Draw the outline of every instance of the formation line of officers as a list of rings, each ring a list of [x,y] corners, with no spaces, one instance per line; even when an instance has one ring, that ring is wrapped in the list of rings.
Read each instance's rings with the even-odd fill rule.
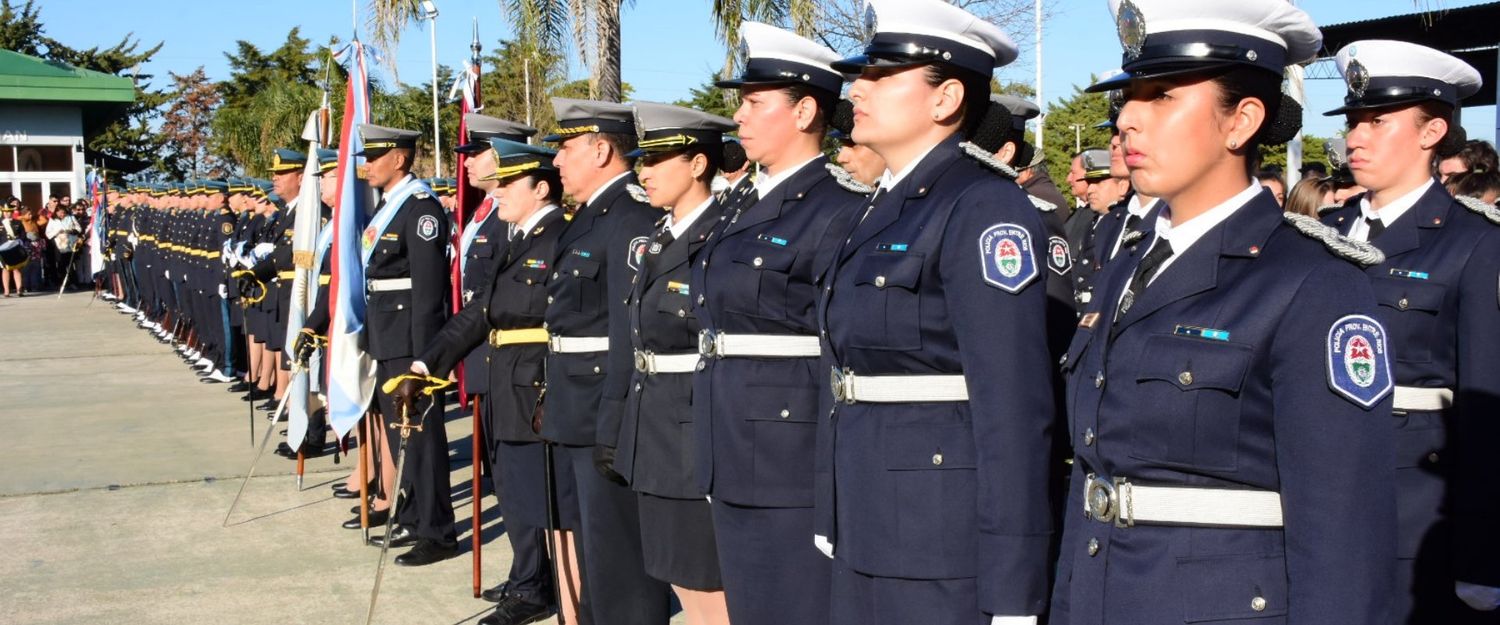
[[[1399,41],[1357,41],[1336,53],[1348,90],[1343,104],[1349,168],[1364,192],[1319,219],[1284,213],[1251,173],[1259,149],[1293,139],[1304,113],[1281,89],[1284,68],[1316,58],[1323,36],[1305,12],[1282,0],[1110,0],[1123,52],[1121,72],[1088,88],[1111,95],[1112,158],[1092,158],[1091,169],[1122,168],[1132,190],[1107,212],[1069,211],[1024,133],[1035,104],[990,93],[991,74],[1018,54],[1001,29],[941,0],[870,0],[864,52],[848,59],[784,29],[745,23],[740,75],[719,85],[740,92],[733,120],[673,105],[554,99],[558,130],[532,144],[535,128],[479,115],[468,117],[467,180],[488,196],[469,224],[451,224],[433,191],[410,174],[417,132],[362,125],[368,181],[386,194],[364,235],[370,352],[378,361],[378,385],[404,374],[447,378],[461,362],[481,403],[486,452],[515,560],[484,624],[536,622],[559,610],[568,623],[664,625],[677,604],[692,625],[949,625],[1245,623],[1334,625],[1494,623],[1500,599],[1500,496],[1483,460],[1500,427],[1500,209],[1435,185],[1433,163],[1464,145],[1456,111],[1480,86],[1479,72],[1446,53]],[[399,564],[424,565],[456,554],[445,428],[434,416],[414,438],[401,486],[410,501],[392,513],[383,495],[370,512],[396,515]],[[380,415],[427,414],[431,398],[410,378],[376,401]],[[315,310],[288,358],[307,359],[327,330],[327,311]],[[448,314],[450,231],[462,266],[461,312]],[[824,154],[837,141],[839,167]]]

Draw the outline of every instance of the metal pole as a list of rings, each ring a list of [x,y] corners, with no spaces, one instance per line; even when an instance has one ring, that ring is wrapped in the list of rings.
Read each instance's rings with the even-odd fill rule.
[[[1038,153],[1043,152],[1044,142],[1044,128],[1047,115],[1045,101],[1043,95],[1043,61],[1042,0],[1035,0],[1034,4],[1035,22],[1035,63],[1036,67],[1035,92],[1036,102],[1042,113],[1038,116],[1035,137],[1035,145]]]
[[[526,122],[528,126],[533,125],[531,90],[530,71],[530,59],[529,55],[523,59],[523,72],[526,107]]]
[[[434,177],[443,177],[441,139],[441,127],[439,111],[438,77],[438,63],[436,55],[436,24],[437,12],[435,6],[427,4],[432,7],[428,15],[430,38],[432,82],[432,102],[434,126],[433,130],[434,150]]]
[[[1284,175],[1285,185],[1288,192],[1298,182],[1301,176],[1300,171],[1303,161],[1303,134],[1300,130],[1287,145],[1287,166]],[[1300,105],[1305,104],[1305,87],[1304,83],[1305,71],[1302,66],[1294,65],[1286,68],[1289,96]]]

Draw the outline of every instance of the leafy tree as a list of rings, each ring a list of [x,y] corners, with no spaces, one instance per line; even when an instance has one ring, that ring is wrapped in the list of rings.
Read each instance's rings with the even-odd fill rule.
[[[174,84],[171,103],[162,117],[160,133],[167,141],[168,154],[164,159],[167,172],[177,177],[196,177],[206,173],[222,174],[221,169],[207,153],[209,133],[214,111],[222,99],[215,84],[209,80],[201,65],[189,75],[169,74]]]
[[[732,118],[739,104],[737,91],[719,88],[714,84],[718,77],[714,75],[698,87],[692,88],[688,99],[678,100],[675,105],[692,108],[727,118]]]
[[[1111,136],[1107,129],[1097,129],[1095,125],[1108,119],[1109,106],[1107,96],[1103,94],[1083,92],[1083,88],[1075,85],[1071,95],[1049,105],[1044,137],[1043,151],[1047,167],[1052,179],[1059,182],[1059,188],[1069,200],[1073,200],[1067,185],[1062,183],[1066,178],[1072,159],[1078,148],[1107,147]]]

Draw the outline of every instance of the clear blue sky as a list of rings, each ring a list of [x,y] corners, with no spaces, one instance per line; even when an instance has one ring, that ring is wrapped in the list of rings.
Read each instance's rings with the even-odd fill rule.
[[[225,78],[229,72],[223,54],[240,38],[268,50],[278,45],[292,26],[301,26],[303,36],[320,43],[332,35],[347,37],[351,30],[351,3],[347,0],[272,0],[183,2],[179,0],[45,0],[39,3],[49,35],[74,47],[112,44],[129,31],[146,43],[165,42],[163,49],[145,70],[163,77],[167,71],[186,73],[202,65],[212,78]],[[710,0],[637,0],[623,15],[622,69],[625,81],[633,84],[638,99],[670,101],[684,97],[721,65],[725,54],[710,26]],[[1121,55],[1105,0],[1055,0],[1051,17],[1044,25],[1043,97],[1050,101],[1072,93],[1072,85],[1089,83],[1089,75],[1117,67]],[[438,56],[441,63],[453,66],[467,57],[473,17],[479,17],[481,40],[488,49],[511,32],[495,0],[435,0],[440,10]],[[1414,0],[1308,0],[1298,3],[1320,24],[1334,24],[1412,12],[1420,8]],[[1308,81],[1307,131],[1324,136],[1335,134],[1342,120],[1320,116],[1319,112],[1337,107],[1344,93],[1341,81]],[[424,83],[430,73],[429,37],[424,23],[407,28],[398,55],[400,76],[405,83]],[[999,71],[1001,80],[1031,83],[1036,75],[1030,31],[1021,39],[1022,61]],[[1471,137],[1494,140],[1496,123],[1494,106],[1466,110],[1463,122]],[[1475,0],[1423,3],[1451,7],[1479,4]],[[357,0],[362,15],[368,0]]]

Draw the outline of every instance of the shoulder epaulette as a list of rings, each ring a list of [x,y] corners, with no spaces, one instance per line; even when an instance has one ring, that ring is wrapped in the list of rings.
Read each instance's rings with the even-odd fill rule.
[[[637,184],[630,183],[625,186],[626,190],[632,198],[639,202],[645,203],[649,203],[650,199],[649,196],[644,188]]]
[[[1385,262],[1385,255],[1379,249],[1368,243],[1354,240],[1342,235],[1335,229],[1322,223],[1313,217],[1285,211],[1284,219],[1301,233],[1324,244],[1324,246],[1336,255],[1363,266],[1376,265]]]
[[[1495,205],[1486,203],[1481,199],[1465,195],[1455,196],[1455,200],[1469,210],[1483,217],[1493,224],[1500,225],[1500,208]]]
[[[1020,175],[1014,168],[1000,161],[990,152],[971,142],[963,142],[958,145],[963,153],[981,164],[1005,177],[1014,180]]]
[[[1056,205],[1040,198],[1028,194],[1028,197],[1033,205],[1042,212],[1052,212],[1058,209]]]
[[[833,163],[826,163],[825,167],[839,185],[845,189],[858,194],[867,195],[875,191],[874,187],[865,184],[859,181],[854,179],[852,174],[845,169],[838,165]]]

